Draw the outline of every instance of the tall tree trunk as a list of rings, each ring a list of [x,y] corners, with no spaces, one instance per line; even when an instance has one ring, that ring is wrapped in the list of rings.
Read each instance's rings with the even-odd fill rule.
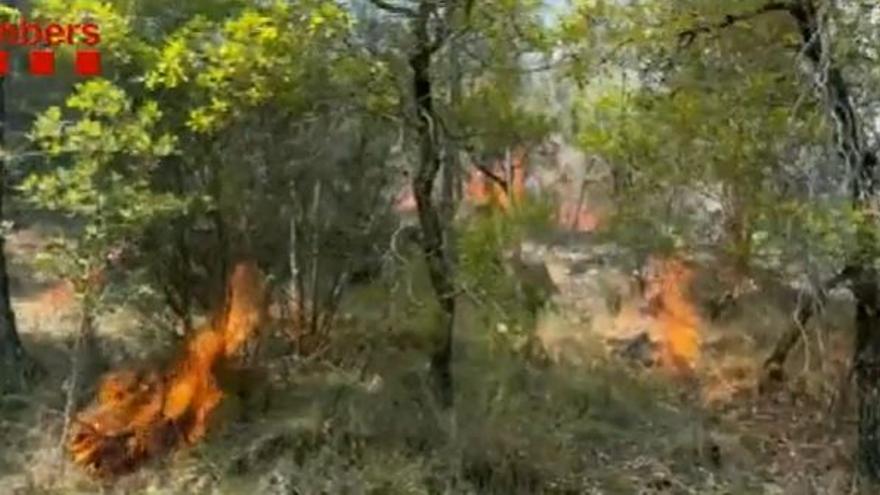
[[[866,266],[853,285],[853,290],[856,302],[856,333],[854,354],[855,376],[858,404],[858,452],[859,468],[864,480],[872,487],[876,487],[880,479],[880,387],[880,331],[880,314],[878,314],[878,287],[876,270]]]
[[[15,316],[11,303],[7,262],[5,255],[5,233],[0,231],[0,394],[20,390],[26,385],[28,375],[36,369],[35,364],[29,359],[24,350],[18,333]],[[7,133],[6,90],[6,77],[0,77],[0,147],[4,156],[0,156],[0,220],[3,220],[3,205],[6,183],[6,137]]]
[[[319,319],[319,310],[318,305],[319,299],[319,285],[322,267],[321,265],[320,248],[321,238],[320,211],[322,183],[319,177],[314,186],[312,199],[311,220],[312,233],[311,246],[311,253],[309,262],[311,266],[311,276],[309,294],[302,296],[307,297],[310,321],[307,334],[312,338],[316,338],[319,331],[318,325]]]
[[[741,281],[749,276],[752,248],[750,217],[748,209],[750,201],[744,196],[742,188],[731,185],[729,192],[729,214],[725,225],[727,232],[730,254],[730,267],[733,272],[735,286]]]
[[[434,186],[441,164],[437,140],[437,125],[434,106],[431,73],[431,59],[435,48],[428,32],[428,26],[433,7],[433,2],[424,0],[419,3],[417,15],[412,19],[416,43],[415,52],[408,61],[411,69],[417,119],[418,151],[418,169],[413,178],[413,187],[421,230],[421,242],[432,286],[440,307],[439,329],[440,333],[436,348],[431,355],[431,371],[438,400],[445,409],[453,405],[454,388],[452,373],[452,345],[455,308],[455,300],[452,267],[444,240],[444,228],[440,212],[434,201],[433,194]]]

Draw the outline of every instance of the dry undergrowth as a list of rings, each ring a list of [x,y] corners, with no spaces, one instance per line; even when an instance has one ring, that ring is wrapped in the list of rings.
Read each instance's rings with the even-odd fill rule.
[[[850,462],[846,415],[835,429],[828,419],[826,372],[795,372],[791,385],[771,396],[760,397],[753,391],[762,348],[789,315],[783,310],[776,321],[767,321],[767,308],[745,307],[740,320],[700,327],[699,402],[654,370],[628,366],[607,355],[596,327],[616,320],[603,317],[594,305],[587,311],[566,306],[538,317],[538,328],[556,364],[535,366],[517,356],[486,350],[481,343],[486,329],[465,321],[459,330],[461,351],[456,364],[459,392],[454,427],[450,427],[432,404],[422,376],[422,350],[405,344],[419,339],[385,330],[387,321],[372,321],[335,331],[332,349],[322,361],[271,361],[276,398],[269,413],[210,436],[193,447],[165,457],[167,463],[142,469],[104,488],[109,493],[229,493],[524,494],[739,494],[832,495],[845,493]],[[100,487],[70,471],[62,478],[40,477],[34,473],[56,466],[45,461],[57,443],[59,417],[35,412],[50,409],[47,401],[19,414],[16,425],[2,431],[16,445],[0,454],[0,485],[12,493],[95,494]],[[167,373],[120,371],[107,380],[99,402],[108,403],[142,385],[168,390]],[[131,423],[161,424],[167,410],[147,394],[121,408],[133,411],[110,429],[121,437],[136,438]],[[151,428],[134,443],[163,445],[162,428]],[[402,321],[412,315],[403,307],[393,325],[416,332],[421,325]],[[842,338],[824,344],[827,353],[846,346]],[[562,297],[589,298],[564,284]],[[802,353],[792,357],[795,371],[803,370]],[[186,443],[186,436],[175,432],[175,442]],[[630,321],[642,326],[650,316]],[[223,355],[217,343],[208,346]]]
[[[181,444],[193,445],[205,435],[210,417],[224,396],[215,376],[219,367],[226,367],[242,345],[263,323],[265,310],[265,286],[262,275],[254,264],[246,263],[237,266],[230,279],[227,300],[224,310],[208,325],[200,330],[187,342],[181,355],[168,370],[147,369],[141,370],[124,369],[110,373],[103,378],[94,405],[77,415],[69,446],[74,461],[96,476],[107,477],[126,473]]]

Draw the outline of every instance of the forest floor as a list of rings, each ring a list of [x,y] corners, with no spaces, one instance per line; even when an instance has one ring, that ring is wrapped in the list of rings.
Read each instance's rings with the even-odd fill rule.
[[[416,310],[405,307],[391,317],[366,310],[337,331],[330,352],[315,361],[268,356],[270,407],[264,414],[238,414],[201,445],[176,454],[111,485],[98,485],[69,465],[59,445],[71,335],[77,324],[77,302],[67,284],[36,277],[32,261],[51,231],[30,226],[16,231],[10,240],[16,308],[26,345],[51,372],[33,394],[0,403],[0,494],[146,493],[393,494],[729,494],[831,495],[849,493],[855,427],[846,379],[849,318],[845,311],[832,311],[810,328],[806,346],[799,346],[790,360],[786,384],[761,394],[756,391],[762,358],[790,319],[791,308],[761,290],[743,300],[735,313],[719,323],[700,323],[701,353],[694,378],[685,381],[615,356],[606,343],[634,336],[646,323],[637,317],[622,318],[641,303],[622,289],[626,271],[608,260],[609,246],[541,247],[537,251],[560,290],[556,305],[539,318],[535,331],[552,362],[535,363],[498,347],[498,330],[484,328],[477,309],[464,304],[458,325],[456,373],[458,400],[454,418],[435,408],[424,380],[424,342]],[[118,310],[101,319],[99,335],[115,365],[155,351],[154,323],[137,322],[131,311]],[[354,313],[384,297],[366,289],[351,296],[345,309]],[[625,294],[619,312],[608,310],[608,291]]]
[[[680,389],[684,406],[694,411],[702,425],[704,437],[692,439],[691,451],[700,451],[692,458],[695,464],[702,465],[698,475],[686,468],[669,472],[683,493],[774,493],[793,495],[850,493],[855,424],[847,364],[851,347],[849,302],[844,296],[829,302],[822,317],[803,330],[807,345],[799,344],[793,351],[786,368],[786,383],[759,392],[763,362],[782,330],[790,327],[796,304],[795,291],[768,284],[741,298],[733,312],[714,322],[701,317],[699,332],[701,351],[695,379],[672,387]],[[644,303],[636,298],[624,302],[616,318],[603,309],[596,295],[602,293],[601,280],[624,278],[622,270],[602,262],[593,249],[580,252],[562,249],[544,256],[560,284],[564,309],[572,315],[594,315],[589,328],[606,340],[629,339],[646,324],[634,315],[634,306]],[[710,266],[702,266],[702,278],[718,276]],[[661,371],[652,369],[640,372],[654,375]],[[577,267],[581,274],[572,276],[572,267]],[[638,455],[657,456],[646,450]]]

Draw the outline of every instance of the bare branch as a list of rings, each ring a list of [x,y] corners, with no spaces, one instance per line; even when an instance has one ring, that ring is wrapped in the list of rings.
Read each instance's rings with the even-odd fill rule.
[[[478,163],[474,163],[473,166],[483,174],[502,187],[506,191],[508,186],[507,185],[507,181],[500,177],[487,167],[484,165]]]
[[[410,8],[391,3],[385,0],[369,0],[371,4],[384,11],[398,15],[402,15],[408,17],[417,17],[417,12]]]

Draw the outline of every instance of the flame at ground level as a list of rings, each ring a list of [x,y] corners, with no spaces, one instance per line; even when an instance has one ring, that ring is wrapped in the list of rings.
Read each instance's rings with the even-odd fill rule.
[[[654,258],[649,260],[648,273],[645,290],[645,297],[659,326],[663,344],[661,348],[660,362],[669,368],[682,372],[692,372],[698,362],[700,353],[700,337],[699,333],[700,321],[697,311],[687,292],[693,279],[694,273],[686,264],[679,259],[673,257],[664,259]]]
[[[692,269],[676,257],[663,258],[652,256],[648,261],[642,277],[641,293],[635,298],[624,302],[614,319],[613,328],[626,332],[636,329],[646,331],[651,342],[652,356],[644,356],[676,374],[689,375],[694,371],[699,362],[701,341],[700,333],[701,323],[697,310],[688,293],[694,274]]]
[[[224,397],[215,374],[220,366],[226,365],[244,343],[261,325],[265,317],[266,290],[264,276],[253,263],[242,263],[236,267],[229,281],[225,307],[212,322],[194,334],[179,357],[167,371],[145,370],[122,370],[109,373],[103,377],[95,403],[77,416],[68,447],[74,461],[96,476],[106,477],[118,475],[136,469],[145,461],[182,445],[192,445],[204,436],[210,416]]]

